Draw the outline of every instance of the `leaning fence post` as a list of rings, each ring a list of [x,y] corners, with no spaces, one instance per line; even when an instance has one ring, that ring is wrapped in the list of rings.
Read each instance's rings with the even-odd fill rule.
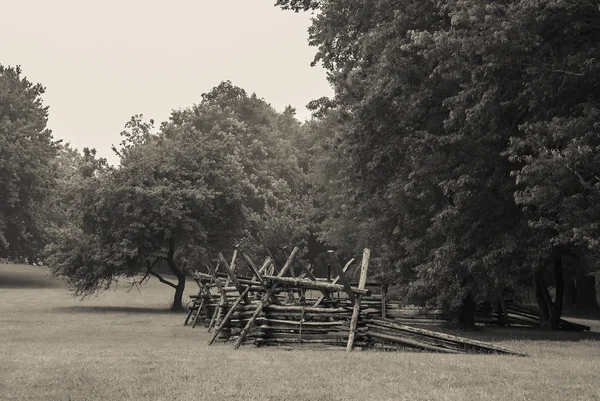
[[[360,313],[360,306],[363,295],[359,293],[355,302],[351,321],[347,346],[347,352],[352,351],[354,345],[355,333],[358,320]],[[363,252],[363,256],[360,268],[361,270],[358,288],[360,289],[364,289],[366,285],[367,279],[367,272],[369,264],[370,252],[369,248],[365,248]]]

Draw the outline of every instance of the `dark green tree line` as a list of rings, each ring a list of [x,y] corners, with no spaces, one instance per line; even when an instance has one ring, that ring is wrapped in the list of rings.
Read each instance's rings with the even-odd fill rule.
[[[563,260],[570,256],[587,272],[595,269],[592,244],[598,237],[595,186],[598,128],[593,122],[599,99],[598,60],[598,1],[559,2],[555,1],[425,1],[385,0],[362,3],[343,1],[279,1],[277,5],[294,11],[318,9],[309,32],[309,43],[318,48],[314,63],[322,63],[335,90],[335,98],[315,103],[321,114],[334,113],[339,116],[333,155],[343,160],[337,176],[342,193],[330,198],[326,207],[336,211],[325,218],[321,234],[337,246],[358,248],[367,245],[377,249],[379,272],[402,285],[406,299],[464,310],[474,301],[499,297],[503,290],[521,280],[535,284],[543,323],[556,328],[562,310]],[[361,235],[341,236],[351,224]],[[555,287],[555,298],[550,297],[549,286]]]

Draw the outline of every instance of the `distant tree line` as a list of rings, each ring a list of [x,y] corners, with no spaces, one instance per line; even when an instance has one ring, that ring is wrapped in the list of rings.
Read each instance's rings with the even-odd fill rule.
[[[282,9],[314,12],[308,43],[318,48],[314,62],[325,66],[335,95],[310,102],[313,118],[301,124],[290,106],[280,113],[262,99],[226,81],[202,96],[199,103],[173,112],[159,127],[137,114],[126,124],[121,143],[114,147],[120,164],[111,167],[91,149],[80,151],[54,141],[46,127],[47,111],[40,99],[44,88],[22,78],[20,68],[0,67],[0,257],[35,259],[39,256],[82,297],[109,287],[113,281],[125,276],[133,281],[153,276],[175,289],[173,308],[181,307],[186,271],[208,262],[215,253],[240,244],[251,253],[277,253],[290,244],[311,241],[352,255],[369,246],[377,279],[394,287],[397,296],[407,303],[443,308],[454,313],[465,326],[473,323],[474,303],[494,300],[515,289],[532,288],[544,327],[556,329],[564,307],[597,308],[593,273],[598,271],[600,193],[600,2],[591,0],[557,1],[432,1],[382,0],[350,3],[340,0],[277,0]],[[159,265],[168,270],[176,279],[165,278]]]

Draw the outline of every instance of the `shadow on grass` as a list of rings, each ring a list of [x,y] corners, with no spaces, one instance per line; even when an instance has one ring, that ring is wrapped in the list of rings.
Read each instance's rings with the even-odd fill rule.
[[[13,272],[6,272],[0,271],[0,288],[5,289],[31,289],[54,288],[60,288],[65,286],[61,281],[48,276],[38,274],[34,275],[28,274],[16,274]]]
[[[100,306],[80,305],[75,306],[66,306],[54,308],[55,311],[63,313],[120,313],[143,314],[169,314],[178,313],[172,311],[168,307],[162,308],[137,307],[123,306]]]
[[[485,329],[475,332],[462,332],[457,334],[470,338],[485,341],[506,341],[515,340],[538,341],[543,341],[572,342],[588,340],[595,341],[600,341],[600,333],[595,331],[585,332],[554,331],[531,328],[526,328],[510,327],[506,328],[492,327],[486,327]]]

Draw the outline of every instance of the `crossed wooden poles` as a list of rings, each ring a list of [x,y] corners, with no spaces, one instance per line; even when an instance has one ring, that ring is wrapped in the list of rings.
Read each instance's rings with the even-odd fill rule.
[[[234,348],[239,348],[251,334],[256,344],[276,344],[304,342],[341,345],[345,343],[347,351],[352,351],[357,341],[369,347],[414,348],[427,351],[455,353],[481,353],[520,354],[498,346],[451,335],[404,325],[386,317],[384,292],[381,297],[381,318],[369,311],[369,303],[374,303],[370,292],[366,287],[370,256],[370,249],[364,249],[359,269],[360,275],[357,287],[352,286],[346,274],[355,259],[350,260],[343,268],[332,250],[328,252],[330,265],[337,271],[337,277],[331,282],[319,281],[312,273],[310,265],[305,265],[298,257],[303,251],[295,246],[278,274],[273,258],[267,257],[259,268],[242,249],[236,248],[230,262],[221,253],[215,268],[207,264],[208,274],[196,272],[194,278],[200,289],[195,298],[196,309],[191,309],[186,320],[186,324],[194,313],[193,326],[195,326],[203,307],[207,305],[214,307],[208,327],[212,332],[210,346],[226,328],[225,338],[235,339]],[[278,294],[291,289],[302,294],[307,290],[317,290],[322,294],[310,305],[286,304]],[[243,258],[251,271],[253,277],[243,277],[236,274],[236,263],[239,257]],[[294,263],[301,267],[302,273],[297,277],[286,276]],[[345,293],[346,297],[343,301],[331,299],[334,293]],[[227,295],[232,292],[236,292],[235,298]],[[224,272],[218,272],[222,265]],[[365,305],[361,305],[366,296]]]
[[[310,307],[303,307],[303,312],[308,308],[313,308],[309,313],[315,313],[324,300],[331,300],[331,293],[341,291],[345,292],[348,300],[353,304],[352,315],[348,329],[348,339],[346,347],[349,352],[353,349],[357,324],[359,319],[362,296],[370,295],[370,291],[365,288],[370,255],[369,249],[365,249],[360,267],[360,276],[358,287],[352,287],[345,273],[355,260],[350,260],[343,268],[333,251],[329,251],[329,259],[332,266],[336,269],[338,276],[331,282],[318,281],[312,272],[310,265],[305,265],[297,256],[303,252],[299,247],[294,247],[282,268],[276,275],[271,275],[276,269],[273,258],[267,257],[259,269],[247,253],[239,248],[235,248],[231,262],[227,261],[223,255],[219,254],[219,263],[216,268],[207,265],[208,274],[198,272],[193,276],[201,291],[195,297],[198,307],[191,309],[186,320],[186,324],[194,313],[192,328],[196,325],[202,309],[208,302],[215,301],[217,297],[213,293],[218,291],[220,295],[218,303],[212,315],[209,325],[212,335],[208,345],[213,344],[221,332],[230,322],[235,313],[240,310],[242,304],[244,310],[254,310],[237,338],[234,347],[239,348],[243,343],[265,308],[271,305],[280,306],[280,310],[291,310],[289,306],[283,305],[277,293],[290,288],[303,291],[308,290],[316,290],[321,292],[321,296]],[[245,260],[253,275],[252,279],[238,277],[235,272],[237,259],[240,255]],[[302,268],[302,273],[297,277],[285,277],[294,263]],[[226,293],[234,287],[238,294],[232,304]],[[254,303],[250,301],[249,295],[252,291],[260,295],[260,299]],[[225,282],[222,281],[223,273],[218,273],[219,266],[223,266],[226,274]],[[277,322],[289,324],[293,322],[280,320]],[[318,326],[327,326],[324,322]],[[305,321],[301,318],[300,325]],[[225,309],[228,311],[222,316]],[[310,322],[304,324],[310,326]]]

